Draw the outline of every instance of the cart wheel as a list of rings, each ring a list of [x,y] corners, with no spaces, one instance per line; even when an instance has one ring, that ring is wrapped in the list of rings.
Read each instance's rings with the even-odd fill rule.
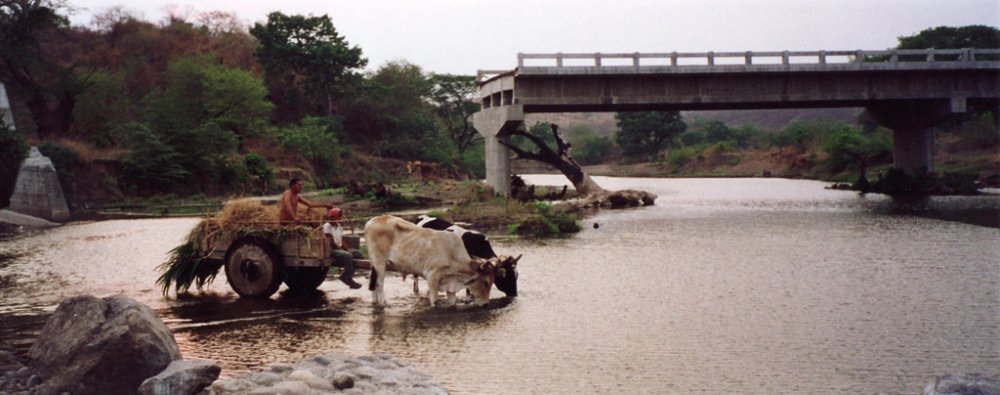
[[[230,250],[226,259],[226,275],[230,285],[241,297],[268,298],[278,290],[284,276],[282,265],[269,242],[251,238],[246,238],[237,241]]]
[[[293,292],[310,291],[319,287],[325,279],[329,271],[330,266],[322,267],[289,267],[285,268],[285,275],[284,282]]]

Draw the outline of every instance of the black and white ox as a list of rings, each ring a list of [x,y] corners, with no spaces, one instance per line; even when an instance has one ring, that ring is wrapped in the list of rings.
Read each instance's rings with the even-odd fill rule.
[[[494,276],[496,288],[511,297],[517,297],[517,283],[518,275],[516,267],[521,255],[514,257],[505,255],[499,256],[495,253],[486,235],[473,230],[468,230],[445,220],[425,215],[419,215],[416,224],[425,228],[456,233],[460,236],[465,247],[470,256],[494,261],[495,267]],[[416,291],[416,281],[413,287]]]
[[[494,265],[485,259],[471,257],[466,251],[460,236],[451,232],[441,232],[417,226],[401,218],[389,215],[382,215],[371,219],[367,222],[364,229],[372,270],[369,288],[372,292],[374,305],[387,305],[383,285],[387,267],[390,263],[401,273],[424,277],[428,281],[430,303],[433,307],[436,303],[438,291],[445,290],[448,305],[456,304],[456,293],[463,288],[467,288],[479,306],[489,303],[489,294],[493,284]]]

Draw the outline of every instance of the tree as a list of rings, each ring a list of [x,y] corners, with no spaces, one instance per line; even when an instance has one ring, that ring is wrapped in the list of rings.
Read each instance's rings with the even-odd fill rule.
[[[0,118],[0,208],[4,208],[10,205],[10,198],[14,190],[17,177],[22,163],[27,156],[28,151],[28,147],[23,137],[16,130],[6,125]]]
[[[555,149],[545,143],[543,139],[521,128],[514,130],[513,135],[523,137],[531,141],[538,150],[527,150],[512,144],[501,142],[515,153],[517,159],[526,159],[538,161],[551,165],[562,172],[570,181],[582,199],[575,204],[581,206],[609,206],[613,208],[652,205],[657,196],[648,192],[632,190],[607,191],[594,182],[591,178],[573,158],[570,153],[571,146],[561,135],[556,124],[551,124],[550,128],[553,139],[556,145]]]
[[[297,15],[289,16],[279,12],[274,12],[268,15],[267,24],[256,23],[250,32],[260,43],[256,53],[257,58],[268,77],[294,88],[304,96],[315,94],[322,98],[324,110],[323,115],[333,115],[334,100],[344,87],[345,81],[353,70],[363,68],[368,62],[362,56],[362,50],[356,46],[351,47],[344,37],[339,35],[328,16],[312,17]]]
[[[366,78],[364,88],[357,101],[351,104],[344,123],[351,143],[367,146],[374,154],[409,160],[416,159],[451,164],[459,157],[453,141],[439,128],[430,99],[432,87],[427,76],[420,67],[403,61],[398,61],[385,64]]]
[[[62,6],[62,2],[55,0],[1,0],[0,5],[0,79],[6,83],[13,96],[21,98],[27,105],[40,137],[65,134],[72,124],[73,107],[77,96],[86,89],[86,81],[77,74],[73,64],[60,64],[43,48],[49,45],[65,45],[69,40],[67,33],[68,20],[55,11]]]
[[[457,149],[461,153],[478,141],[482,141],[482,136],[476,131],[471,122],[472,115],[479,110],[479,105],[475,99],[477,88],[474,76],[459,76],[448,74],[432,74],[429,80],[431,86],[431,99],[435,105],[435,112],[449,134]]]
[[[990,48],[1000,48],[1000,30],[994,27],[982,25],[970,25],[959,27],[952,27],[942,26],[926,29],[914,35],[898,37],[898,44],[897,49],[931,49]]]
[[[615,117],[617,122],[618,130],[615,134],[615,139],[624,155],[638,155],[653,158],[657,156],[661,150],[673,145],[674,139],[686,130],[686,125],[678,111],[654,111],[652,112],[618,112]]]

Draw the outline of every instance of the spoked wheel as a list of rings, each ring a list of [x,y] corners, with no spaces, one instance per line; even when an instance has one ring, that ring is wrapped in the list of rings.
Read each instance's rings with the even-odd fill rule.
[[[283,267],[276,253],[268,242],[251,238],[246,238],[235,242],[226,259],[226,274],[230,285],[241,297],[268,298],[276,292],[284,278]]]
[[[287,286],[294,292],[310,291],[315,289],[323,283],[329,271],[329,266],[323,267],[291,267],[285,268],[285,276],[284,281]]]

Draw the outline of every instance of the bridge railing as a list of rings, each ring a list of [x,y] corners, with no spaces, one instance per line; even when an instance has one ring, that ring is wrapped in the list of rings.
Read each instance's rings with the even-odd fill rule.
[[[518,54],[518,68],[529,67],[611,67],[630,66],[634,67],[653,66],[709,66],[741,64],[745,65],[762,64],[821,64],[887,62],[954,62],[997,61],[1000,57],[1000,49],[965,49],[887,50],[793,51],[694,52],[644,53],[580,53]],[[537,64],[532,61],[540,61],[544,64]]]

